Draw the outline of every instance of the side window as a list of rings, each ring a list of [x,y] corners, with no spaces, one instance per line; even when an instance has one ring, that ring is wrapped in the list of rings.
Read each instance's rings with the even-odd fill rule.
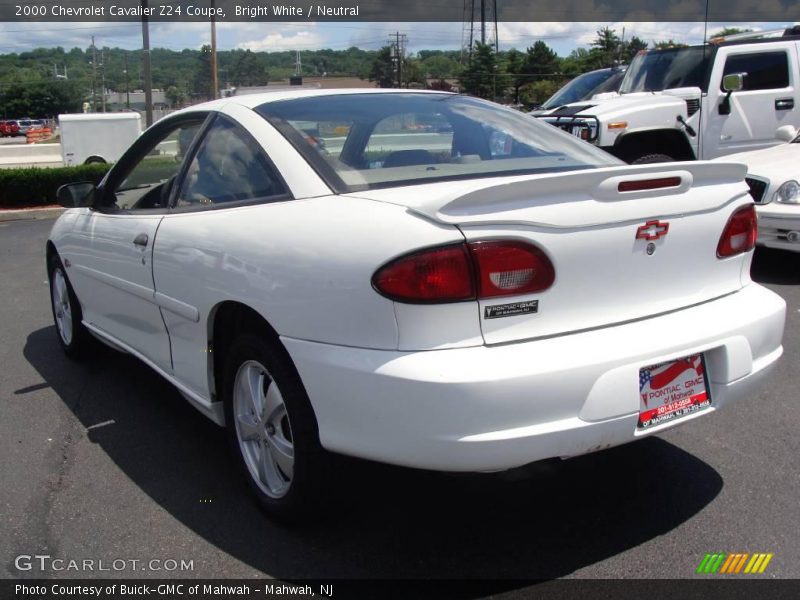
[[[123,180],[116,185],[109,199],[109,208],[115,207],[121,210],[166,208],[172,187],[192,142],[201,128],[203,120],[183,123],[167,131],[148,147],[142,148],[144,155],[127,174]]]
[[[726,59],[723,76],[734,73],[745,73],[743,91],[785,88],[789,86],[789,74],[788,57],[786,53],[782,51],[766,52],[749,54],[731,55]]]
[[[198,206],[279,196],[288,193],[280,179],[254,140],[234,123],[223,117],[218,117],[202,139],[186,173],[176,206]]]

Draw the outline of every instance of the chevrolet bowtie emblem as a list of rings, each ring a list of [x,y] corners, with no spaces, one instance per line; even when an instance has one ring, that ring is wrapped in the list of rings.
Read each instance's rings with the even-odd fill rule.
[[[650,241],[659,239],[667,234],[669,230],[669,223],[656,220],[651,220],[638,228],[636,234],[636,239],[641,239]]]

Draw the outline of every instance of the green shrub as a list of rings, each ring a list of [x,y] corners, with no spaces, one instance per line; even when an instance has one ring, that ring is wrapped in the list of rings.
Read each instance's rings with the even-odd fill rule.
[[[100,181],[111,166],[107,164],[92,164],[71,167],[49,168],[22,168],[0,169],[0,207],[9,208],[48,205],[57,203],[56,196],[57,189],[63,184],[84,181],[90,181],[96,184]]]

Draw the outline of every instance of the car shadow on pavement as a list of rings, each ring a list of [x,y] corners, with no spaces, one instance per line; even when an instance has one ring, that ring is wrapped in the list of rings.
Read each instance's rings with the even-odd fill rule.
[[[296,530],[274,524],[261,513],[226,446],[223,431],[186,403],[175,389],[137,359],[108,351],[81,365],[64,358],[58,349],[53,326],[35,331],[28,338],[23,354],[87,430],[85,436],[100,446],[128,478],[175,519],[233,557],[275,578],[482,579],[482,595],[527,585],[513,580],[549,579],[563,576],[663,535],[691,519],[717,496],[724,484],[718,473],[703,461],[656,437],[584,457],[531,467],[504,474],[448,475],[385,466],[352,459],[338,459],[335,477],[343,489],[328,518]]]
[[[800,254],[786,250],[758,247],[754,256],[751,271],[751,276],[754,281],[763,284],[794,285],[800,284]]]

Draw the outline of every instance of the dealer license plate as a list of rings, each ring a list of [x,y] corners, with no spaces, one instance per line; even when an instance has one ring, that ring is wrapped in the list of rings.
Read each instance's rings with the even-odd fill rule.
[[[704,359],[702,353],[691,356],[650,366],[640,369],[639,377],[640,397],[640,407],[638,429],[643,430],[675,420],[705,409],[712,404],[706,376]]]

